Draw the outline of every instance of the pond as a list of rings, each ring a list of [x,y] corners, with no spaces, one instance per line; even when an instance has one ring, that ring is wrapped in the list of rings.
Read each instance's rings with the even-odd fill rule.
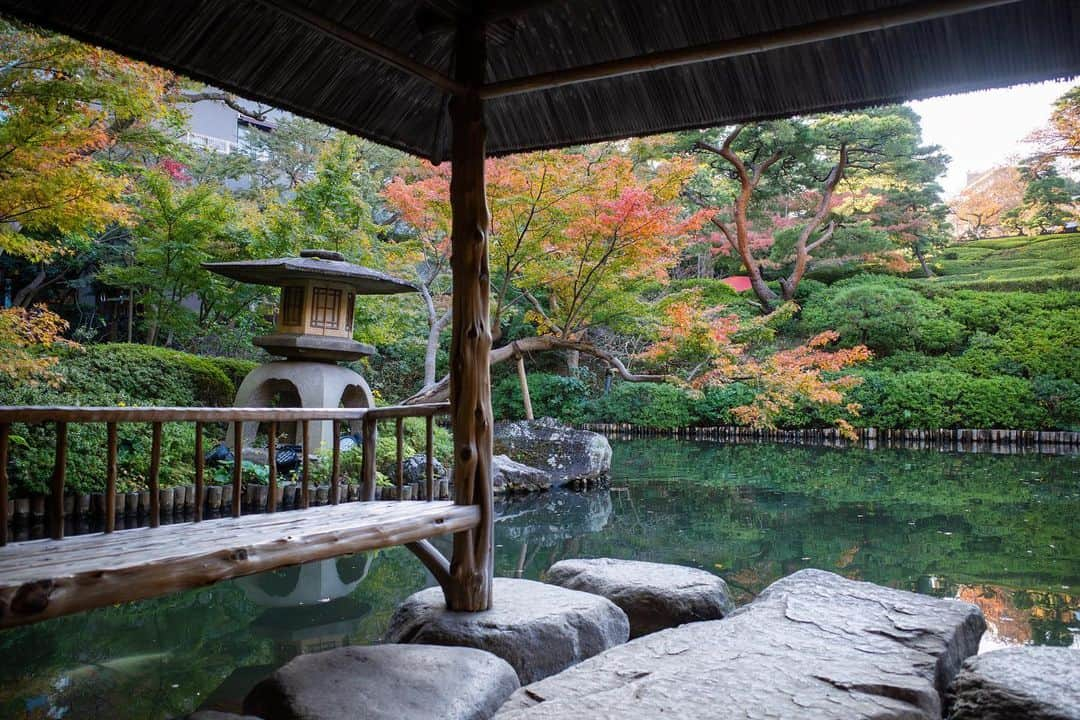
[[[655,439],[615,442],[611,488],[583,493],[559,491],[498,504],[496,574],[536,578],[554,562],[565,557],[610,556],[677,563],[706,569],[725,577],[740,604],[748,601],[772,581],[801,568],[816,567],[894,587],[978,603],[991,625],[982,649],[1021,643],[1080,646],[1080,456],[952,454],[931,451],[839,449],[762,444],[736,445]],[[181,715],[203,704],[233,709],[253,683],[295,654],[378,640],[397,601],[433,581],[406,549],[397,549],[294,567],[153,600],[103,609],[0,633],[0,718],[167,718]]]

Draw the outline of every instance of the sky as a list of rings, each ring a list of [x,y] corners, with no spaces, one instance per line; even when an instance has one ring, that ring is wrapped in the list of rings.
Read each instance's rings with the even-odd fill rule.
[[[951,197],[964,187],[968,172],[979,172],[1014,160],[1025,153],[1022,141],[1029,133],[1045,124],[1049,118],[1054,101],[1070,88],[1080,84],[1079,80],[1013,86],[1009,88],[981,91],[908,103],[922,118],[923,137],[928,144],[939,144],[952,159],[948,172],[941,182],[947,197]]]

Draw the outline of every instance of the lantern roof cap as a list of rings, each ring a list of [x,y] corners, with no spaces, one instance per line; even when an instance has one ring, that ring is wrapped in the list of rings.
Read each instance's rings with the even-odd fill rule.
[[[255,260],[203,263],[202,267],[219,275],[245,283],[274,286],[282,286],[305,280],[322,280],[350,286],[357,295],[385,295],[419,291],[414,284],[379,271],[347,262],[340,253],[324,250],[303,250],[298,257],[289,257]]]

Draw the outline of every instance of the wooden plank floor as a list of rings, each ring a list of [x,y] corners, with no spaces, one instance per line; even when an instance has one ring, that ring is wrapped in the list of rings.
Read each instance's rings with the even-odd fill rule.
[[[478,526],[479,507],[420,501],[351,503],[309,509],[128,530],[70,537],[63,540],[37,540],[0,546],[0,629],[103,606],[151,597],[293,564],[403,544]]]

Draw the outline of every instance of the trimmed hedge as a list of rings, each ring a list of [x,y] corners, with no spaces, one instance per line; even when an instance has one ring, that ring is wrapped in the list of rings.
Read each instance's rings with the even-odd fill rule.
[[[64,352],[55,368],[61,379],[59,388],[33,387],[8,382],[0,383],[0,405],[52,405],[109,406],[125,405],[188,406],[198,405],[227,406],[235,399],[236,381],[255,364],[240,360],[208,358],[156,347],[127,344],[101,344]],[[15,424],[12,429],[13,486],[18,493],[46,493],[53,462],[54,430],[51,426]],[[67,485],[72,492],[98,492],[105,488],[106,430],[103,424],[71,424],[68,429],[69,458]],[[143,488],[149,471],[150,429],[147,425],[122,423],[118,427],[118,485],[123,491]],[[186,484],[193,478],[194,425],[187,423],[166,423],[163,427],[162,463],[160,480],[163,486]]]

